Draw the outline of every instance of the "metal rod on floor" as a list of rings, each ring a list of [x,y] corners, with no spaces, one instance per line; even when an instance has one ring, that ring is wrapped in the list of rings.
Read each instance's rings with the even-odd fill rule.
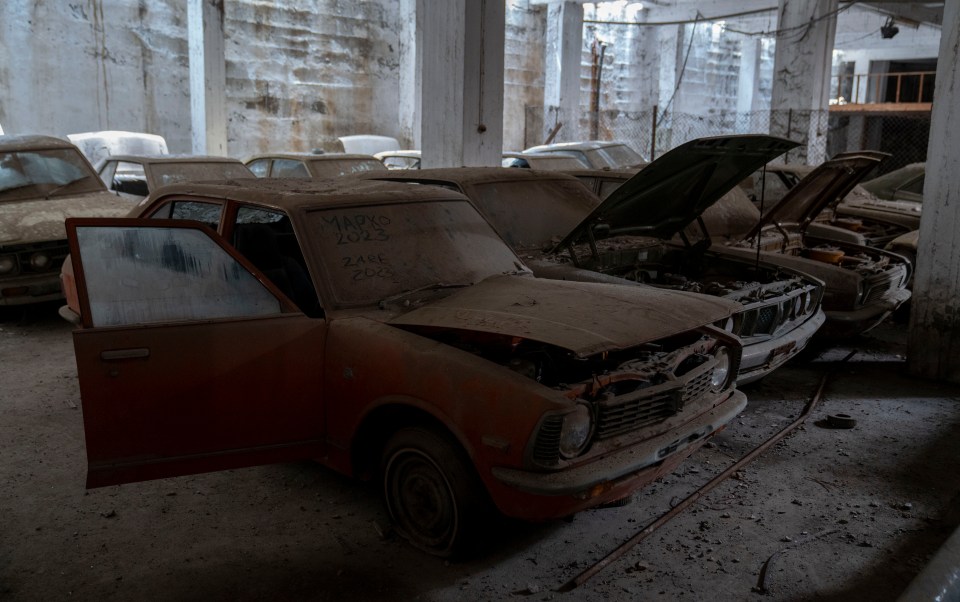
[[[656,519],[605,557],[557,589],[558,592],[568,592],[580,586],[623,555],[663,525],[689,507],[730,476],[751,462],[770,447],[779,441],[807,419],[820,400],[828,380],[833,371],[823,374],[813,395],[807,403],[801,415],[793,422],[777,433],[683,500],[670,510]],[[855,355],[856,351],[851,351],[840,363],[845,363]]]

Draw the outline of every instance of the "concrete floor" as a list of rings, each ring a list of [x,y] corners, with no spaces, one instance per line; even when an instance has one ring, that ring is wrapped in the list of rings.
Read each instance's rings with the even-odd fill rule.
[[[508,598],[539,600],[661,599],[666,600],[894,600],[960,522],[960,389],[903,375],[904,326],[884,326],[871,337],[824,353],[821,361],[792,364],[746,390],[751,402],[744,414],[675,473],[640,492],[633,504],[621,508],[589,511],[568,522],[533,525],[504,522],[491,537],[490,549],[470,562],[451,563],[425,556],[392,536],[376,487],[349,480],[309,462],[261,467],[84,491],[83,433],[69,325],[56,317],[56,305],[0,313],[0,584],[0,599],[143,599],[490,600]],[[836,371],[812,420],[573,593],[556,593],[556,589],[796,417],[826,371]],[[826,430],[813,422],[842,411],[858,420],[853,430]],[[754,592],[762,564],[771,558],[765,580],[768,596]],[[837,363],[854,345],[862,350],[847,364]]]

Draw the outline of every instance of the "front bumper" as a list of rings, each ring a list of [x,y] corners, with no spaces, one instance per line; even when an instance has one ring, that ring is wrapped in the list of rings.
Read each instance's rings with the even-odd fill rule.
[[[0,278],[0,306],[18,305],[63,299],[58,270],[41,274],[33,274],[25,276],[16,276],[8,278]]]
[[[826,315],[822,310],[818,310],[815,314],[802,324],[782,336],[754,344],[745,343],[743,350],[737,384],[742,385],[755,381],[765,376],[802,351],[810,340],[826,321]]]
[[[541,473],[494,466],[492,476],[506,489],[504,497],[498,496],[497,504],[501,511],[508,516],[530,520],[546,520],[570,515],[578,511],[626,497],[642,486],[671,471],[710,436],[723,428],[746,407],[747,398],[742,392],[734,390],[723,402],[658,437],[611,453],[602,459],[555,472]]]
[[[857,335],[865,333],[879,324],[903,303],[910,299],[911,291],[905,288],[897,291],[873,304],[851,311],[826,311],[827,322],[819,333],[825,338],[837,338]]]

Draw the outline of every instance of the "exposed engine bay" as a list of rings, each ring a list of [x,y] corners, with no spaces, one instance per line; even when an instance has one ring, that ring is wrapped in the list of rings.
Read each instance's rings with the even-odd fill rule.
[[[682,246],[647,237],[619,236],[595,241],[593,246],[584,244],[575,246],[577,268],[656,287],[722,297],[742,304],[745,308],[735,316],[730,326],[735,334],[746,337],[767,337],[788,330],[794,325],[801,323],[815,312],[822,292],[818,284],[797,272],[776,266],[721,256],[706,250],[709,241],[690,246]],[[573,264],[567,255],[553,256],[552,261],[567,261]]]

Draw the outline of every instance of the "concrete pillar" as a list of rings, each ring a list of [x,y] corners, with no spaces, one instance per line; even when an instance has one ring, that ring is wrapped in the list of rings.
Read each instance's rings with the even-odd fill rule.
[[[737,107],[737,113],[748,113],[754,111],[755,101],[758,94],[761,51],[760,47],[762,42],[759,38],[747,37],[741,41],[741,53],[738,80]]]
[[[581,113],[579,100],[583,27],[583,5],[578,2],[564,1],[549,4],[547,8],[547,26],[545,60],[545,65],[543,138],[545,139],[558,123],[564,124],[553,141],[573,141],[579,139],[579,118]]]
[[[421,127],[421,100],[422,62],[423,0],[400,0],[401,27],[399,37],[399,57],[400,63],[399,78],[400,99],[399,97],[400,142],[403,148],[420,149]]]
[[[868,148],[865,142],[865,135],[866,137],[865,126],[866,118],[862,115],[850,115],[849,118],[846,139],[846,150],[851,151],[862,150]]]
[[[913,301],[908,342],[908,369],[915,375],[960,383],[960,257],[960,177],[960,140],[955,134],[960,128],[960,2],[950,1],[944,4],[943,23],[927,156],[923,214],[921,218],[917,268],[913,286]]]
[[[833,43],[835,35],[838,0],[810,0],[802,2],[791,0],[779,0],[778,21],[771,106],[770,133],[802,141],[806,145],[788,153],[788,162],[795,163],[820,164],[826,157],[826,146]]]
[[[853,81],[853,87],[852,98],[847,100],[853,103],[863,104],[868,102],[871,79],[869,76],[871,60],[866,56],[856,58],[854,70],[855,77]]]
[[[226,109],[225,91],[224,0],[188,0],[188,35],[192,150],[193,154],[227,155]]]

